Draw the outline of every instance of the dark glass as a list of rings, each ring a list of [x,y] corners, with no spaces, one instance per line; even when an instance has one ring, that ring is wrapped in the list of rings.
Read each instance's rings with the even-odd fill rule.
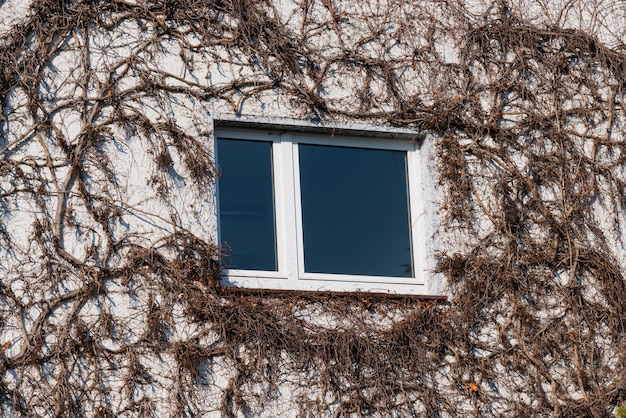
[[[299,151],[305,272],[400,277],[413,277],[407,187],[406,153],[402,151],[383,150],[301,144]]]
[[[226,250],[224,263],[226,267],[239,269],[277,271],[274,202],[272,163],[272,142],[225,139],[220,138],[217,142],[218,154],[218,163],[221,170],[219,181],[219,199],[220,239]]]

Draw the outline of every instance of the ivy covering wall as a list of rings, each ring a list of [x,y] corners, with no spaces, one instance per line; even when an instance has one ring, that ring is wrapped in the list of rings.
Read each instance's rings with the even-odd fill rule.
[[[36,0],[0,38],[0,408],[4,416],[512,416],[609,416],[626,401],[626,282],[624,278],[625,169],[626,5],[609,0],[571,1],[270,0]],[[438,271],[446,277],[448,302],[365,294],[247,293],[221,288],[213,211],[215,182],[209,116],[215,112],[332,121],[358,121],[425,131],[435,145],[440,213]],[[0,14],[12,3],[0,2]]]

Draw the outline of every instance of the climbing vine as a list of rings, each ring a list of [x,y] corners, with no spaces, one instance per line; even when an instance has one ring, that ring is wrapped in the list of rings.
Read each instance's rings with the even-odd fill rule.
[[[213,0],[34,0],[24,18],[0,36],[0,68],[0,407],[6,416],[381,416],[607,416],[626,401],[626,292],[624,247],[626,147],[624,140],[626,68],[624,6],[613,2],[461,1]],[[440,215],[438,272],[445,277],[447,301],[371,294],[273,293],[222,288],[212,208],[216,176],[208,120],[214,112],[384,124],[422,130],[435,145]]]

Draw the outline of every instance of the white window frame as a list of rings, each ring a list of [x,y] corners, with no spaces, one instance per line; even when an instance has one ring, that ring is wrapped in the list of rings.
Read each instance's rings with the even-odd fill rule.
[[[423,136],[414,131],[404,129],[380,128],[358,125],[314,125],[299,121],[273,119],[269,121],[237,117],[214,118],[214,154],[218,162],[217,138],[226,138],[272,142],[277,271],[267,271],[226,269],[222,270],[222,285],[256,289],[351,292],[355,291],[418,295],[441,295],[440,277],[432,273],[434,248],[429,232],[433,223],[434,209],[427,203],[433,201],[433,195],[429,198],[423,195],[428,188],[425,183],[433,174],[426,172],[425,156],[421,146]],[[299,143],[336,146],[405,151],[406,155],[410,228],[413,270],[413,278],[315,273],[305,273],[300,191],[298,147]],[[216,200],[217,234],[219,243],[219,202]],[[219,200],[219,179],[216,193]]]

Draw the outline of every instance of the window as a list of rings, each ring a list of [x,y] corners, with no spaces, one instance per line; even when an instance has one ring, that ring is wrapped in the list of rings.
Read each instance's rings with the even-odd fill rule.
[[[224,284],[255,288],[304,290],[367,291],[413,294],[432,294],[426,270],[428,254],[424,227],[426,219],[420,184],[420,148],[414,132],[412,141],[392,132],[375,132],[350,129],[339,135],[328,130],[311,128],[304,132],[301,126],[246,125],[221,123],[215,130],[216,155],[220,173],[218,184],[218,235],[224,249]]]

